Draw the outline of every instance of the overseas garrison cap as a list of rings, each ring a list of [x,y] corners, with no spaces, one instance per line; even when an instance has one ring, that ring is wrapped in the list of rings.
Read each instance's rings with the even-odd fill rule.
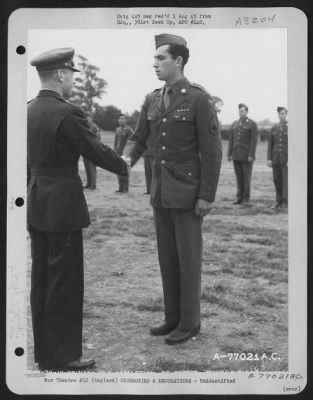
[[[239,103],[238,107],[239,109],[243,107],[246,107],[244,108],[248,109],[248,106],[247,105],[243,103]]]
[[[59,48],[57,49],[49,50],[32,59],[30,62],[31,65],[36,67],[37,71],[45,71],[57,69],[69,69],[76,72],[81,72],[77,69],[74,66],[73,58],[74,54],[74,48]]]
[[[169,34],[163,33],[165,34],[156,35],[155,37],[155,41],[156,49],[161,46],[163,45],[170,44],[176,44],[180,45],[187,46],[187,44],[186,40],[182,37],[177,35]]]
[[[277,111],[278,113],[282,111],[286,111],[287,113],[287,108],[282,106],[278,106],[277,109]]]

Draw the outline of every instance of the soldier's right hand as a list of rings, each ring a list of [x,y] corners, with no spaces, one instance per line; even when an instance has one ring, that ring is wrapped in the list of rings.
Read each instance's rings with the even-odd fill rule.
[[[127,164],[130,169],[131,166],[131,158],[124,155],[121,156],[121,157]]]
[[[268,167],[272,167],[272,162],[273,161],[269,160],[267,162]]]
[[[228,156],[228,161],[232,161],[232,156]]]

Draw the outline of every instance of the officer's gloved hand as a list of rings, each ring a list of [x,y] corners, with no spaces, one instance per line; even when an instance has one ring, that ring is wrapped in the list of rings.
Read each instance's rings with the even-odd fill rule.
[[[248,162],[253,162],[254,160],[254,158],[252,157],[248,157]]]
[[[267,162],[268,167],[272,167],[272,162],[273,161],[269,160]]]
[[[228,156],[228,161],[232,161],[232,156]]]
[[[209,214],[213,207],[213,202],[210,202],[202,199],[198,199],[196,203],[195,210],[195,214],[198,216],[204,217],[205,215]]]

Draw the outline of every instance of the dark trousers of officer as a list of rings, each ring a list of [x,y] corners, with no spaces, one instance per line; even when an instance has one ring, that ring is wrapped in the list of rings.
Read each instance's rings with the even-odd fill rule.
[[[90,161],[84,157],[83,158],[86,174],[86,187],[93,189],[96,189],[96,184],[97,172],[96,165],[95,165]]]
[[[234,168],[236,177],[237,185],[237,200],[242,201],[248,201],[250,198],[250,190],[252,170],[253,164],[252,162],[244,161],[234,161]]]
[[[190,330],[198,326],[200,322],[201,271],[202,257],[202,218],[195,215],[194,210],[178,209],[154,208],[154,217],[156,229],[159,262],[163,286],[165,313],[165,319],[167,323],[173,324],[179,323],[179,327],[183,329]]]
[[[288,167],[285,165],[273,165],[273,178],[276,191],[276,200],[277,204],[288,204]]]
[[[31,296],[30,294],[33,328],[35,361],[44,366],[59,366],[79,359],[82,354],[82,317],[84,288],[82,231],[54,233],[40,231],[30,228],[32,261],[31,286]]]
[[[144,158],[144,168],[145,172],[146,188],[147,193],[150,193],[150,189],[152,178],[152,162],[153,158],[149,156],[145,157]]]

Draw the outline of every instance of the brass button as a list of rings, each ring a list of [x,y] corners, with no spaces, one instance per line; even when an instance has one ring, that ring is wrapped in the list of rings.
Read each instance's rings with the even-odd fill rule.
[[[162,136],[166,136],[166,132],[162,132]]]
[[[165,165],[163,164],[165,164],[165,160],[161,160],[161,164]]]
[[[162,121],[162,122],[166,122],[167,120],[167,118],[163,118]]]
[[[165,150],[166,148],[166,146],[162,146],[162,150]]]

